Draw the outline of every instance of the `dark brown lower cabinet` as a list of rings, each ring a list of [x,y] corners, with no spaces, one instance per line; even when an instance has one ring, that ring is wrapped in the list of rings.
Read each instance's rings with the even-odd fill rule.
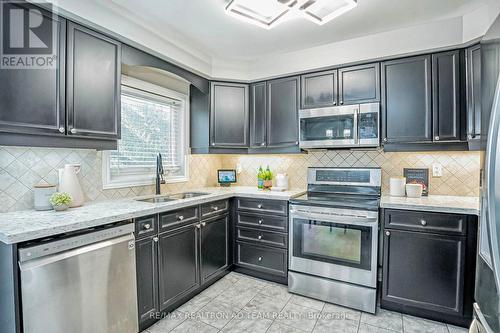
[[[381,307],[413,315],[446,322],[463,326],[469,325],[472,318],[472,301],[475,263],[477,222],[471,217],[460,215],[419,212],[410,212],[398,210],[385,210],[384,217],[383,281]],[[463,232],[451,227],[449,232],[439,224],[442,220],[453,221],[454,217],[464,223]]]
[[[229,241],[229,215],[224,216],[205,221],[202,221],[200,231],[200,254],[201,252],[200,264],[201,282],[204,283],[210,280],[220,272],[229,267],[229,253],[228,249]]]
[[[159,275],[159,298],[160,308],[162,311],[175,302],[190,292],[198,288],[200,284],[198,272],[198,231],[197,224],[191,224],[159,235],[158,249]]]
[[[157,237],[149,237],[144,239],[136,241],[136,264],[137,278],[139,322],[140,322],[141,328],[151,325],[155,321],[154,316],[159,312],[158,295],[158,280],[157,245]]]

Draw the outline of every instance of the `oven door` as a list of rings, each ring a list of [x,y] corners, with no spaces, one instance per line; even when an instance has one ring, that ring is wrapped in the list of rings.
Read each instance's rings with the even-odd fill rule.
[[[290,270],[323,277],[376,288],[376,279],[378,236],[378,212],[367,212],[364,216],[353,211],[337,209],[313,207],[301,207],[297,205],[293,205],[290,211],[290,254]]]
[[[299,110],[300,126],[300,147],[305,149],[320,148],[330,148],[352,146],[357,145],[358,127],[358,117],[359,105],[348,106],[317,109]]]

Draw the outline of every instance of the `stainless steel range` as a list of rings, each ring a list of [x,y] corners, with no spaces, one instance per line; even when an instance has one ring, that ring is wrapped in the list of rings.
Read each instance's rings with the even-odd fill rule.
[[[375,313],[376,301],[378,235],[378,215],[381,187],[381,168],[308,168],[308,191],[306,195],[291,200],[289,219],[290,226],[289,277],[289,291],[295,293],[368,312]]]

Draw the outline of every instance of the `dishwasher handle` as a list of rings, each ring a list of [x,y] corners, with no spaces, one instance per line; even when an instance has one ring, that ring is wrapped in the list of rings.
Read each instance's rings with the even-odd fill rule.
[[[19,263],[21,263],[44,257],[85,247],[92,244],[95,244],[118,238],[122,236],[128,236],[132,242],[133,241],[134,223],[129,223],[113,227],[107,228],[96,231],[90,231],[89,233],[47,242],[19,249]]]

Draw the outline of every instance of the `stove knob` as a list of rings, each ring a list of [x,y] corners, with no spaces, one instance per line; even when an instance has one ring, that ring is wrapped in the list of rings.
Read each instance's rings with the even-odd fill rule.
[[[259,235],[258,238],[260,241],[262,239],[262,235]]]
[[[426,226],[427,225],[427,221],[423,219],[420,221],[422,226]]]
[[[259,222],[257,223],[262,224],[263,222],[263,220],[261,219],[257,221]]]

